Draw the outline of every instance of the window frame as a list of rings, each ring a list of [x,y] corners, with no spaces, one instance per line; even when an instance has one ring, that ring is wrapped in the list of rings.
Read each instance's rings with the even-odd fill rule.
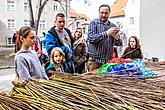
[[[39,28],[42,29],[46,29],[46,20],[40,20],[39,24]]]
[[[13,46],[15,44],[13,39],[14,38],[10,37],[5,38],[7,39],[6,42],[8,46]]]
[[[130,24],[133,25],[135,24],[135,20],[134,17],[130,17]]]
[[[7,0],[7,10],[10,11],[16,10],[16,0]]]
[[[24,25],[26,26],[30,26],[30,20],[26,19],[24,19]]]
[[[29,11],[28,1],[26,0],[24,0],[24,10],[25,12]]]
[[[77,21],[76,23],[76,27],[80,27],[81,25],[80,21]]]
[[[9,29],[13,28],[12,29],[16,28],[16,20],[14,19],[8,18],[7,21],[7,28],[11,28]],[[10,22],[8,21],[11,20]]]

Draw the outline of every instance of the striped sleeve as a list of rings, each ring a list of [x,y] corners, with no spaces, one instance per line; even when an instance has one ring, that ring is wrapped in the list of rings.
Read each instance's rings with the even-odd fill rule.
[[[103,30],[101,26],[97,26],[96,22],[94,21],[92,21],[89,26],[88,29],[88,39],[89,43],[98,43],[98,42],[103,40],[106,39],[107,35],[105,31],[101,31]]]

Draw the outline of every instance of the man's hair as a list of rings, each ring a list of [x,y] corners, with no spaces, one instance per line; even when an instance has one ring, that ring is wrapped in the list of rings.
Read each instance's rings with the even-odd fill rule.
[[[55,18],[56,18],[57,21],[57,17],[64,17],[66,16],[62,13],[58,13]]]
[[[111,10],[109,5],[107,4],[103,4],[99,7],[99,12],[101,8],[102,7],[108,7],[110,13]]]

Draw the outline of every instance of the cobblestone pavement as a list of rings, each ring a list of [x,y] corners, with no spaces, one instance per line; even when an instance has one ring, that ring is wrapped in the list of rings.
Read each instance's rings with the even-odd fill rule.
[[[11,69],[1,69],[0,72],[0,92],[7,92],[11,90],[12,86],[12,81],[14,81],[15,77],[16,77],[14,72],[14,68],[9,68]]]
[[[0,67],[0,92],[7,92],[11,89],[12,85],[12,82],[15,78],[15,71],[13,67],[14,65],[13,60],[14,62],[14,56],[8,56],[14,52],[14,48],[13,47],[3,48],[5,47],[0,47],[0,64],[1,62]]]

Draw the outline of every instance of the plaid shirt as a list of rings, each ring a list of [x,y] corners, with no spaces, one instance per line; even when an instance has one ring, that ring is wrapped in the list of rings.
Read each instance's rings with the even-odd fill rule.
[[[100,19],[96,19],[94,20],[93,20],[90,24],[88,28],[88,39],[87,37],[88,45],[88,53],[89,57],[91,57],[96,61],[94,62],[100,63],[102,64],[107,62],[108,60],[112,58],[113,48],[114,42],[114,38],[112,37],[108,37],[106,33],[107,30],[112,27],[117,27],[114,24],[109,21],[107,22],[109,23],[103,24],[103,23]]]

